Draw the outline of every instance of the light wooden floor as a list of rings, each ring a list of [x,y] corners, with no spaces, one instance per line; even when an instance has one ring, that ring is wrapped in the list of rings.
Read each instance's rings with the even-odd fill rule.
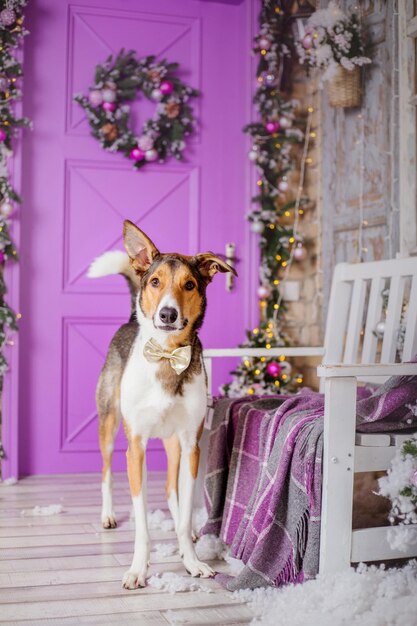
[[[100,477],[96,474],[27,477],[12,487],[0,484],[0,624],[34,626],[41,624],[109,624],[145,626],[166,626],[172,622],[172,614],[178,622],[190,625],[206,624],[227,625],[248,624],[252,617],[247,605],[239,604],[213,580],[201,581],[211,587],[215,593],[191,592],[171,594],[148,587],[134,591],[125,591],[121,585],[122,574],[130,565],[133,546],[133,526],[129,519],[131,506],[126,475],[114,476],[115,509],[118,523],[118,529],[103,531],[100,522]],[[166,509],[162,475],[150,475],[148,494],[149,510]],[[178,555],[156,561],[156,555],[151,553],[150,575],[159,572],[173,572],[187,576]],[[45,517],[29,517],[20,515],[22,510],[50,504],[63,504],[64,512],[58,515]],[[152,542],[176,542],[174,532],[165,533],[151,530]],[[228,571],[225,562],[214,562],[213,567],[218,571]]]

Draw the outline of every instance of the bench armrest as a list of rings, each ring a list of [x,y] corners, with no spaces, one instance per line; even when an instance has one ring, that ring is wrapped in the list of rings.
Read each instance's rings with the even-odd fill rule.
[[[237,357],[242,357],[246,356],[251,357],[278,357],[282,355],[286,357],[311,356],[324,356],[324,347],[287,347],[283,346],[269,349],[263,348],[215,348],[203,350],[203,358]]]
[[[395,376],[405,376],[417,375],[417,363],[405,362],[407,363],[383,364],[322,364],[317,369],[317,376],[323,378],[355,377],[370,376],[380,376],[384,377]]]

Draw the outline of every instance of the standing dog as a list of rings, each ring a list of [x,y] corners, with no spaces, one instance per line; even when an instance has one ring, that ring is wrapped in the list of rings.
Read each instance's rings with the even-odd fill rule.
[[[116,524],[112,503],[111,464],[114,441],[121,419],[128,439],[127,469],[135,516],[135,543],[132,564],[122,579],[125,589],[134,589],[145,585],[150,550],[146,505],[146,473],[145,450],[149,437],[163,438],[168,464],[166,488],[169,508],[173,518],[178,538],[180,554],[186,569],[192,576],[211,577],[213,570],[197,558],[192,539],[192,511],[194,484],[197,476],[199,460],[199,442],[206,408],[207,382],[202,356],[202,347],[197,333],[202,324],[206,306],[206,287],[217,272],[236,272],[233,268],[210,252],[190,256],[160,253],[150,239],[130,221],[124,221],[124,243],[128,256],[121,252],[108,252],[94,261],[89,271],[90,278],[119,273],[127,277],[132,297],[132,314],[129,322],[121,327],[113,337],[97,386],[100,445],[103,461],[102,488],[102,521],[104,528],[114,528]]]

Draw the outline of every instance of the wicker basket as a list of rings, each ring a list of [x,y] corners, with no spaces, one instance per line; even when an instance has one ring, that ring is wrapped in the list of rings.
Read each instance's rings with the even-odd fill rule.
[[[361,105],[361,80],[360,67],[356,66],[353,70],[350,71],[339,65],[335,73],[328,83],[328,91],[330,106],[342,108],[357,107]]]

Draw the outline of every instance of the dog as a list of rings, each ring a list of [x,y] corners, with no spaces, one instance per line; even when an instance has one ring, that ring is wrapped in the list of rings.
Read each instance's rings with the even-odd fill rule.
[[[192,535],[192,513],[194,486],[199,466],[199,440],[203,429],[207,395],[207,379],[198,332],[203,322],[206,306],[206,288],[217,272],[231,272],[237,276],[236,270],[211,252],[188,256],[175,253],[160,253],[148,236],[127,219],[124,223],[124,244],[128,255],[120,251],[107,252],[92,263],[88,274],[91,278],[119,273],[127,279],[132,299],[131,320],[119,328],[111,341],[105,363],[99,377],[96,395],[99,423],[99,441],[103,461],[102,480],[102,524],[105,529],[117,527],[112,502],[111,462],[115,439],[121,420],[127,437],[127,470],[135,518],[135,534],[134,553],[131,567],[123,576],[123,588],[134,589],[145,586],[150,553],[150,544],[147,525],[145,452],[148,439],[152,437],[162,438],[167,457],[166,495],[178,538],[180,555],[186,570],[191,576],[211,577],[215,572],[197,558]]]

